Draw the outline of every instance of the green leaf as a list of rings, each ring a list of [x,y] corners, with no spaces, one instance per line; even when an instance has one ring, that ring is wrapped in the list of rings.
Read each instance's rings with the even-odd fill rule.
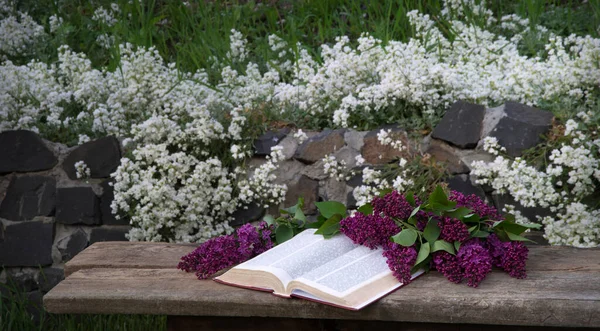
[[[438,240],[434,242],[433,243],[431,248],[432,252],[434,252],[442,250],[454,255],[455,255],[455,250],[453,245],[446,241],[442,240]]]
[[[405,229],[404,229],[396,235],[392,236],[392,240],[396,243],[400,245],[408,247],[408,246],[412,246],[415,242],[417,238],[418,234],[417,233],[414,229],[407,228]]]
[[[373,214],[373,207],[370,203],[366,203],[368,204],[363,205],[356,210],[358,211],[365,215],[369,215]]]
[[[310,223],[309,223],[304,227],[309,228],[317,228],[317,229],[322,226],[327,219],[323,216],[322,215],[318,215],[317,217],[317,221]]]
[[[431,243],[435,242],[438,238],[441,232],[441,230],[438,224],[438,221],[432,218],[430,218],[424,229],[423,234],[423,235],[427,241]]]
[[[418,206],[414,208],[411,213],[409,217],[409,218],[413,217],[417,214],[420,209],[420,206]]]
[[[281,224],[277,227],[276,232],[276,240],[278,244],[280,244],[292,238],[294,234],[292,228],[285,224]]]
[[[340,227],[340,222],[343,217],[339,214],[335,214],[325,221],[321,227],[315,232],[315,234],[328,235],[332,235],[338,232]]]
[[[417,265],[425,260],[429,256],[430,252],[430,247],[429,243],[425,243],[423,244],[422,244],[418,253],[417,259],[415,264]]]
[[[405,193],[405,198],[410,205],[414,207],[416,204],[414,197],[414,193],[413,191],[409,191]]]
[[[456,251],[457,252],[458,252],[461,246],[461,242],[459,241],[455,241],[454,243],[454,247]]]
[[[275,224],[275,218],[271,215],[265,215],[263,219],[269,226]]]
[[[442,187],[438,185],[430,195],[428,201],[431,204],[439,204],[445,206],[447,206],[449,201],[447,196]]]
[[[379,197],[383,197],[388,194],[392,192],[394,190],[390,188],[386,188],[388,189],[384,189],[380,191],[379,191],[378,195]]]
[[[316,202],[315,204],[319,210],[319,211],[324,217],[328,218],[328,219],[332,217],[333,215],[338,214],[345,218],[346,214],[346,206],[343,204],[339,202],[335,201],[325,201],[323,202]]]
[[[505,232],[508,237],[511,241],[526,241],[535,243],[535,242],[529,239],[519,235],[507,231]]]
[[[305,215],[302,210],[303,209],[298,208],[295,213],[294,217],[297,221],[298,220],[302,221],[302,225],[303,227],[307,220],[307,219]]]
[[[475,214],[470,214],[463,217],[463,222],[468,223],[476,223],[480,222],[481,219],[479,215]]]
[[[299,197],[298,200],[298,202],[294,205],[290,207],[281,209],[280,211],[282,214],[286,214],[295,215],[297,210],[302,208],[304,204],[304,200],[303,197]]]
[[[479,238],[484,238],[488,237],[490,233],[485,231],[478,230],[472,234],[472,237]]]
[[[471,233],[471,234],[477,230],[478,226],[479,225],[475,225],[473,226],[468,229],[469,233]]]
[[[446,212],[450,210],[453,210],[457,202],[451,201],[447,203],[450,205],[441,204],[436,202],[429,203],[428,206],[431,210],[439,215]]]
[[[447,211],[444,213],[446,217],[447,216],[458,219],[461,219],[466,216],[472,213],[473,212],[471,209],[464,207],[460,207],[455,209]]]

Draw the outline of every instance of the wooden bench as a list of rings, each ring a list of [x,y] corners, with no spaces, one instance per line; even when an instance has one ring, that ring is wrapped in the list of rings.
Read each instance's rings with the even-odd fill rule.
[[[451,283],[436,272],[432,272],[358,312],[349,311],[304,300],[279,298],[267,293],[226,286],[209,280],[198,281],[193,274],[177,270],[176,266],[181,256],[193,250],[194,246],[158,243],[100,242],[91,246],[67,263],[65,270],[66,279],[49,292],[44,298],[45,309],[51,313],[102,314],[155,314],[168,315],[168,329],[223,329],[252,328],[264,330],[357,330],[369,328],[396,330],[409,329],[478,330],[484,325],[507,326],[531,326],[535,329],[547,330],[552,327],[600,328],[600,249],[580,249],[563,247],[531,246],[527,280],[514,279],[495,269],[477,289]]]

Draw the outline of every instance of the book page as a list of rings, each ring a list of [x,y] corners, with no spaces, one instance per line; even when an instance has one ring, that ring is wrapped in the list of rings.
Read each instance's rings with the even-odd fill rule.
[[[372,250],[366,247],[355,245],[353,249],[331,261],[301,276],[301,280],[307,280],[313,283],[319,284],[321,288],[325,287],[342,295],[373,280],[373,278],[384,274],[391,273],[385,259],[382,255],[382,249]],[[342,236],[339,236],[349,241],[349,239]]]

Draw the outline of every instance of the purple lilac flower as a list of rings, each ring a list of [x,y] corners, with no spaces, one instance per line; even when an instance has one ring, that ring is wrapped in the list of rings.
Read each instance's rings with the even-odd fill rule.
[[[386,259],[387,265],[397,279],[404,284],[407,284],[411,282],[411,267],[415,264],[417,257],[417,252],[414,246],[407,247],[399,245],[395,243],[388,243],[385,247],[383,255]]]
[[[516,242],[512,241],[508,242],[503,242],[498,238],[496,234],[491,234],[487,239],[487,245],[494,265],[503,269],[512,277],[521,279],[526,278],[526,261],[528,257],[528,248],[521,242]]]
[[[178,269],[188,272],[194,271],[199,279],[206,279],[218,271],[232,266],[245,261],[271,248],[273,244],[270,236],[273,229],[268,226],[266,222],[261,222],[257,228],[249,224],[244,225],[236,230],[237,237],[230,235],[223,236],[211,239],[202,244],[192,252],[182,257],[181,261],[178,265]]]
[[[390,237],[401,231],[392,219],[374,214],[369,215],[365,215],[361,213],[355,213],[354,215],[341,220],[340,225],[340,231],[352,240],[356,244],[363,245],[373,249],[386,244],[390,241]]]
[[[449,217],[444,217],[438,224],[441,230],[440,239],[447,241],[451,243],[455,241],[463,242],[469,239],[470,235],[467,226],[461,220]]]
[[[239,243],[238,252],[241,258],[245,260],[250,258],[254,252],[254,248],[260,246],[260,239],[259,234],[255,227],[251,224],[247,223],[238,228],[236,232],[238,241]]]
[[[482,242],[477,238],[473,238],[462,245],[459,250],[457,256],[461,267],[464,271],[464,276],[467,280],[467,284],[472,287],[477,287],[480,283],[492,269],[492,259],[488,250],[484,247]]]
[[[456,256],[444,251],[440,251],[433,253],[433,266],[450,281],[457,284],[461,282],[463,278],[463,270],[460,265],[458,258]]]
[[[405,220],[409,217],[413,209],[413,208],[403,195],[402,195],[396,191],[392,191],[391,193],[387,194],[383,197],[375,197],[372,203],[374,210],[374,214],[378,215],[383,214],[388,217],[397,218]]]
[[[241,262],[240,255],[238,251],[238,240],[232,235],[227,235],[208,240],[189,254],[181,258],[181,262],[178,264],[178,268],[188,272],[195,271],[198,279],[206,279],[218,271],[232,266]]]
[[[502,218],[501,214],[499,214],[495,208],[487,204],[476,195],[474,194],[467,196],[457,191],[451,191],[449,198],[449,200],[457,202],[457,207],[464,207],[468,208],[472,210],[478,215],[482,218],[487,217],[494,220],[501,220]]]
[[[271,237],[271,235],[274,230],[274,225],[269,226],[265,221],[259,223],[257,230],[260,234],[260,244],[254,247],[254,255],[258,255],[272,248],[273,244]]]

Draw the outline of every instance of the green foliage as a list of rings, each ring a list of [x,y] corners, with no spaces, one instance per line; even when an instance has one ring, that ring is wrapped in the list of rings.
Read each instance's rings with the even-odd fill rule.
[[[322,235],[326,238],[330,238],[339,232],[340,222],[346,215],[347,211],[345,205],[336,201],[318,202],[316,204],[318,210],[317,221],[309,223],[302,209],[304,205],[304,199],[301,197],[295,205],[280,210],[280,215],[277,219],[271,215],[267,215],[262,219],[269,224],[275,226],[275,240],[276,244],[280,244],[292,238],[299,233],[308,228],[317,228],[316,234]]]

